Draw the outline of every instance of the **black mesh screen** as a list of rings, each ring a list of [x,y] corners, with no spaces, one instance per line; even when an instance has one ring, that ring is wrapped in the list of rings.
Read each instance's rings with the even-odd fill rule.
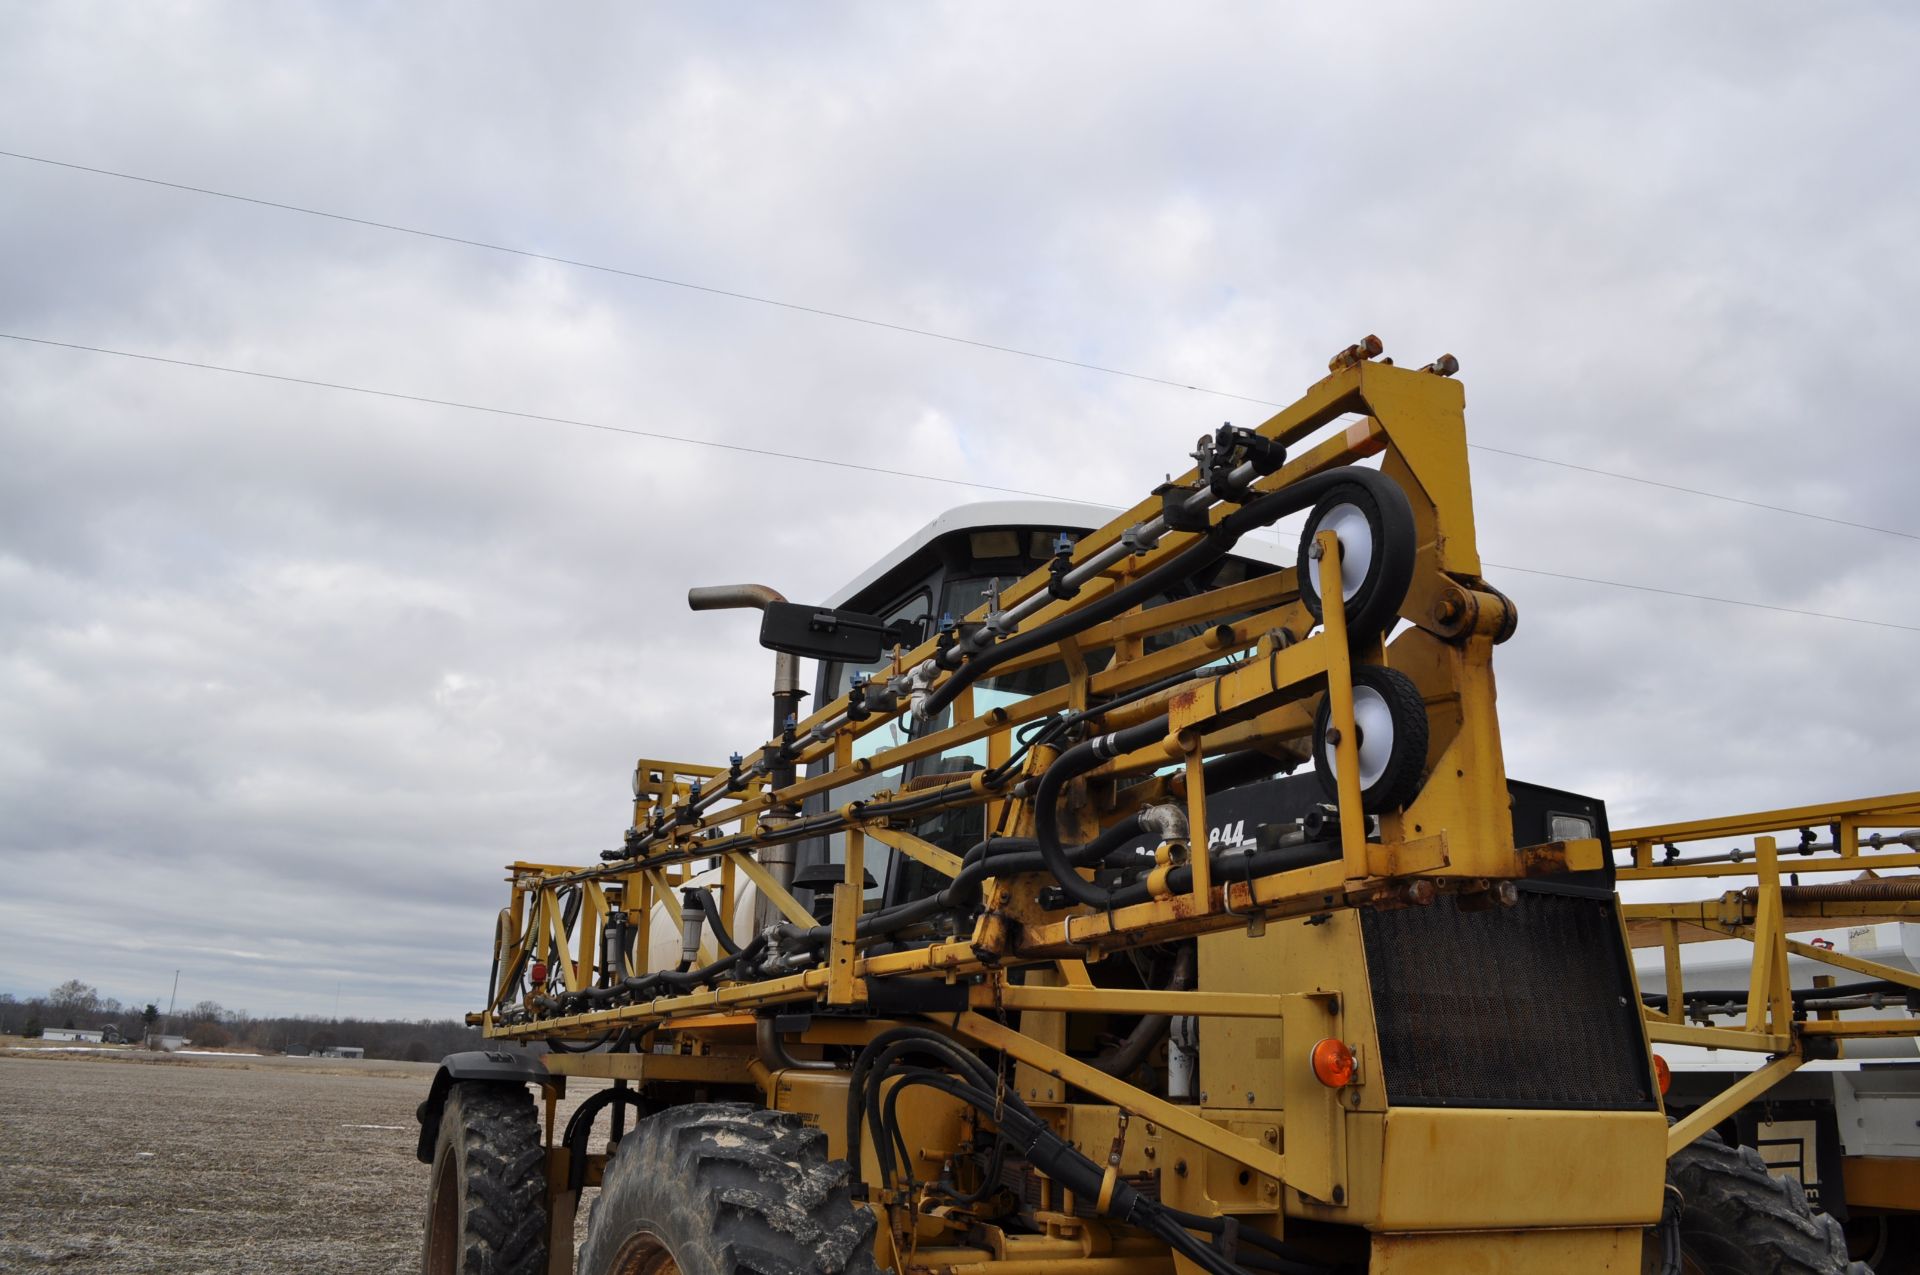
[[[1652,1109],[1652,1089],[1623,942],[1610,899],[1524,890],[1516,907],[1462,912],[1451,894],[1430,905],[1366,913],[1362,922],[1389,1103],[1413,1106]]]

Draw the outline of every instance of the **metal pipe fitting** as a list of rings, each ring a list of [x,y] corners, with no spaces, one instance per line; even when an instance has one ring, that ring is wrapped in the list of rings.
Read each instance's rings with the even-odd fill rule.
[[[760,1061],[770,1070],[828,1071],[839,1070],[837,1064],[827,1060],[804,1060],[793,1057],[786,1047],[773,1017],[765,1016],[756,1020],[756,1041]]]
[[[744,583],[689,588],[687,599],[690,609],[697,611],[720,609],[753,609],[763,611],[771,604],[788,602],[787,598],[777,590],[763,584]],[[780,652],[776,658],[775,696],[792,695],[800,691],[798,657]],[[777,736],[786,712],[777,708],[774,729]],[[788,712],[794,706],[784,706]]]

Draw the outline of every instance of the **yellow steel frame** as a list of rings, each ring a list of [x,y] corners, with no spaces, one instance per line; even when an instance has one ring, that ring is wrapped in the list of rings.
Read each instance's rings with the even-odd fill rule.
[[[719,1041],[765,1005],[865,1006],[873,980],[903,975],[968,982],[968,1011],[924,1015],[920,1021],[1017,1061],[1022,1069],[1082,1091],[1231,1165],[1257,1207],[1331,1210],[1359,1188],[1378,1198],[1378,1167],[1347,1163],[1353,1138],[1380,1137],[1380,1112],[1347,1111],[1342,1093],[1314,1082],[1305,1048],[1321,1037],[1345,1038],[1347,1003],[1324,982],[1260,993],[1114,991],[1090,986],[1082,961],[1179,937],[1212,935],[1405,900],[1412,877],[1445,889],[1486,891],[1492,881],[1591,865],[1597,843],[1514,848],[1495,702],[1491,649],[1515,628],[1513,604],[1482,578],[1474,528],[1461,386],[1443,374],[1347,356],[1326,377],[1257,428],[1292,457],[1251,489],[1257,495],[1373,456],[1409,496],[1417,532],[1415,569],[1393,640],[1349,643],[1337,540],[1323,532],[1316,584],[1325,610],[1317,632],[1292,569],[1110,619],[1002,666],[1002,672],[1058,662],[1068,684],[982,713],[969,693],[956,698],[950,725],[858,757],[854,745],[888,720],[846,721],[844,695],[795,725],[799,779],[777,788],[761,780],[697,815],[688,813],[693,786],[724,782],[721,769],[643,760],[636,772],[635,829],[667,827],[638,859],[584,866],[514,863],[496,951],[502,975],[489,1009],[472,1017],[493,1039],[581,1039],[624,1028]],[[973,933],[913,950],[866,953],[855,940],[869,840],[952,876],[960,861],[874,809],[908,783],[838,808],[846,821],[844,874],[833,895],[827,960],[812,969],[585,1012],[555,1014],[501,1002],[521,961],[559,951],[562,894],[582,890],[577,951],[557,967],[567,989],[593,985],[611,886],[637,934],[633,949],[644,959],[654,906],[678,920],[676,891],[716,866],[724,872],[722,915],[732,916],[738,883],[749,880],[784,918],[811,927],[815,920],[760,862],[764,848],[795,838],[790,812],[843,788],[961,746],[983,743],[991,760],[1007,759],[1024,724],[1230,660],[1219,672],[1110,712],[1104,730],[1167,714],[1166,736],[1106,763],[1075,787],[1067,815],[1079,840],[1148,803],[1182,802],[1201,845],[1161,847],[1164,861],[1192,864],[1190,887],[1105,911],[1047,905],[1044,873],[988,881]],[[1285,1047],[1284,1149],[1277,1111],[1226,1112],[1174,1103],[1080,1062],[1034,1024],[1078,1014],[1160,1013],[1273,1024]],[[1200,769],[1206,758],[1253,748],[1303,760],[1323,698],[1338,734],[1334,760],[1341,834],[1336,858],[1248,879],[1213,880],[1204,846],[1208,820]],[[1423,790],[1405,809],[1381,815],[1371,839],[1361,805],[1353,671],[1364,664],[1391,665],[1419,687],[1431,726]],[[1072,598],[1051,598],[1022,628],[1073,614],[1192,546],[1198,533],[1176,532],[1120,558]],[[1031,800],[974,775],[911,790],[941,808],[984,805],[991,825],[1019,836],[1032,826]],[[1157,495],[1080,539],[1072,554],[1078,564],[1119,544],[1126,529],[1160,512]],[[1241,1188],[1230,1171],[1208,1198],[1194,1179],[1171,1187],[1183,1207],[1216,1208]],[[934,642],[892,652],[890,674],[912,671],[936,652]],[[644,1076],[661,1055],[614,1055],[605,1074]],[[1048,589],[1043,569],[1001,594],[1008,609]],[[1148,655],[1144,638],[1188,625],[1202,632]],[[1053,969],[1054,986],[1008,978],[1021,965]],[[743,1066],[741,1049],[721,1044],[714,1075]],[[1035,748],[1023,774],[1036,776],[1052,755]],[[575,1073],[599,1064],[583,1054],[564,1063]],[[1188,488],[1206,480],[1192,469],[1173,482]]]
[[[1628,829],[1614,834],[1615,851],[1627,851],[1631,866],[1619,869],[1620,881],[1666,884],[1683,891],[1685,882],[1733,876],[1752,877],[1756,884],[1708,899],[1646,900],[1622,907],[1632,946],[1662,948],[1668,1008],[1646,1011],[1648,1033],[1653,1042],[1768,1053],[1774,1059],[1671,1127],[1670,1154],[1763,1093],[1811,1057],[1839,1057],[1848,1038],[1920,1036],[1920,1016],[1846,1021],[1831,1014],[1796,1018],[1786,962],[1789,954],[1920,991],[1920,974],[1789,937],[1794,931],[1920,919],[1920,898],[1827,899],[1783,886],[1783,871],[1798,875],[1901,873],[1883,880],[1920,886],[1920,854],[1883,847],[1908,843],[1874,834],[1920,823],[1920,793],[1905,794]],[[1744,938],[1754,947],[1743,1018],[1731,1026],[1689,1025],[1685,1011],[1682,948],[1687,942]],[[1700,855],[1701,843],[1751,838],[1735,860],[1730,853]],[[1774,834],[1801,830],[1802,848],[1783,850]],[[1830,840],[1822,845],[1812,838],[1814,828],[1826,829]]]
[[[848,745],[884,724],[877,716],[804,744],[797,763],[828,762],[826,771],[775,790],[759,784],[680,827],[643,859],[600,866],[512,865],[513,909],[535,908],[540,924],[502,927],[501,967],[511,971],[528,941],[552,947],[559,891],[589,886],[577,957],[559,965],[569,991],[591,982],[605,896],[590,887],[619,883],[623,907],[638,928],[658,902],[677,918],[676,891],[714,862],[735,868],[788,919],[812,924],[812,917],[757,862],[756,849],[781,838],[785,821],[766,816],[859,779],[979,740],[1008,756],[1014,730],[1039,717],[1239,655],[1239,665],[1132,710],[1170,713],[1170,731],[1162,742],[1108,763],[1093,780],[1138,779],[1175,761],[1183,770],[1135,785],[1127,800],[1184,799],[1195,826],[1205,828],[1205,791],[1189,780],[1204,757],[1251,746],[1301,755],[1317,699],[1328,694],[1343,742],[1335,751],[1344,839],[1339,861],[1247,881],[1211,882],[1203,854],[1192,855],[1193,881],[1186,893],[1096,915],[1042,910],[1037,879],[989,883],[999,911],[1021,923],[1017,941],[986,923],[969,941],[875,959],[858,954],[852,936],[867,837],[949,874],[958,859],[884,819],[850,806],[846,876],[835,900],[832,957],[823,971],[681,995],[617,1009],[514,1023],[488,1016],[488,1034],[506,1038],[592,1035],[613,1026],[653,1026],[693,1011],[811,999],[858,1004],[869,976],[912,972],[966,973],[1246,925],[1250,911],[1272,916],[1377,898],[1396,878],[1415,873],[1476,879],[1524,874],[1505,823],[1504,783],[1493,704],[1490,647],[1512,624],[1511,604],[1481,580],[1473,532],[1460,385],[1443,377],[1364,360],[1339,368],[1258,430],[1290,446],[1314,439],[1277,472],[1253,484],[1257,494],[1375,455],[1410,495],[1421,537],[1415,580],[1401,614],[1413,625],[1391,644],[1349,653],[1335,551],[1321,556],[1323,625],[1314,633],[1291,570],[1164,606],[1124,614],[1004,667],[1064,661],[1073,672],[1068,685],[977,716],[963,695],[952,725],[857,759]],[[1421,685],[1433,719],[1432,778],[1409,810],[1386,818],[1379,841],[1366,840],[1352,727],[1352,660],[1398,666]],[[635,825],[684,806],[695,782],[720,783],[724,769],[646,759],[636,767]],[[1072,599],[1054,599],[1027,622],[1036,625],[1073,612],[1192,545],[1197,533],[1170,532],[1153,548],[1124,559]],[[1151,498],[1078,542],[1076,562],[1100,552],[1159,507]],[[995,804],[1023,818],[1022,802],[988,790],[976,780],[943,789],[949,805]],[[1175,627],[1211,623],[1201,635],[1145,656],[1138,639]],[[1001,605],[1012,606],[1047,587],[1039,570],[1005,592]],[[796,725],[801,740],[847,707],[842,697]],[[934,653],[933,642],[893,653],[893,670],[909,670]],[[1114,653],[1099,673],[1087,670],[1088,653]],[[1192,470],[1178,484],[1204,481]]]

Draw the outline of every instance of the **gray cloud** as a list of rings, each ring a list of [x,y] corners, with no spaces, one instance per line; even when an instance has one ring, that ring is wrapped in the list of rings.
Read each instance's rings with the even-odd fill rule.
[[[0,87],[12,148],[710,283],[1283,401],[1306,386],[1336,347],[1378,329],[1401,360],[1462,355],[1473,436],[1487,443],[1917,531],[1911,508],[1916,175],[1906,133],[1920,25],[1901,6],[1714,10],[1374,7],[1367,19],[1256,6],[742,9],[516,11],[187,5],[13,9],[0,21]],[[617,838],[633,756],[719,757],[758,738],[768,661],[739,617],[690,616],[678,603],[688,584],[748,577],[820,597],[965,490],[0,342],[0,856],[0,985],[29,992],[75,974],[131,999],[185,968],[182,987],[260,1011],[325,1008],[410,1015],[471,1009],[506,861],[589,854]],[[389,233],[0,159],[0,329],[1127,503],[1175,466],[1196,432],[1255,405]],[[1498,572],[1524,616],[1499,665],[1510,769],[1610,797],[1617,822],[1911,787],[1914,635]],[[1474,465],[1484,553],[1496,562],[1920,625],[1920,545],[1479,453]]]

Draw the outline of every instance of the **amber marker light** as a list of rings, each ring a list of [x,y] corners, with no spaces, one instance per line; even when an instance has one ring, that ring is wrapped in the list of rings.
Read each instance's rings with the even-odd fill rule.
[[[1355,1058],[1353,1052],[1343,1041],[1333,1038],[1325,1038],[1314,1044],[1311,1053],[1311,1064],[1315,1077],[1323,1084],[1332,1088],[1342,1088],[1351,1083],[1355,1073]]]
[[[1660,1054],[1654,1053],[1652,1057],[1655,1078],[1659,1091],[1663,1097],[1668,1093],[1672,1082],[1672,1074],[1670,1066]]]

